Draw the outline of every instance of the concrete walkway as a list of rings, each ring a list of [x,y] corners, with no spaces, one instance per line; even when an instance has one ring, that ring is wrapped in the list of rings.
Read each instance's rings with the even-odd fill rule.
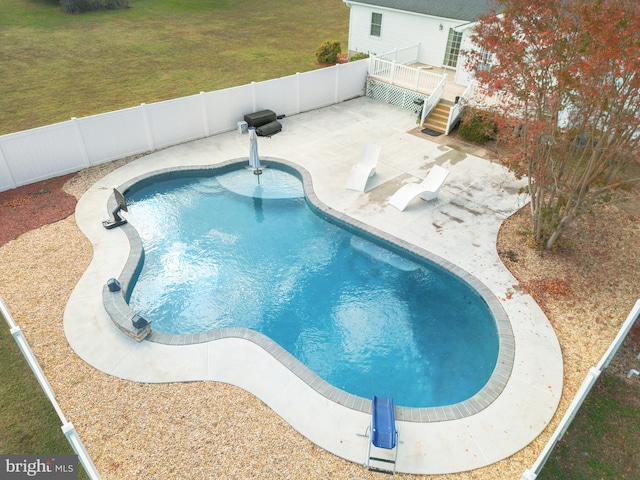
[[[285,159],[309,170],[317,198],[333,209],[436,254],[476,277],[494,293],[511,319],[516,348],[513,370],[505,389],[489,407],[469,417],[445,422],[398,422],[400,437],[398,471],[419,474],[451,473],[483,467],[512,455],[536,438],[552,418],[561,397],[563,372],[560,347],[550,324],[534,300],[513,287],[518,283],[501,263],[496,251],[496,240],[500,224],[527,201],[518,192],[522,184],[499,165],[407,133],[416,126],[414,113],[363,97],[325,108],[282,119],[283,131],[270,139],[259,138],[260,156]],[[112,189],[139,175],[178,165],[207,165],[248,156],[248,137],[234,131],[162,150],[128,164],[101,179],[79,201],[76,211],[77,224],[94,246],[94,258],[69,299],[63,322],[69,343],[79,356],[97,369],[120,378],[142,382],[171,382],[201,380],[228,382],[252,392],[303,435],[326,450],[359,464],[364,461],[368,439],[357,434],[364,434],[370,420],[369,415],[331,401],[316,392],[259,346],[238,337],[185,346],[164,345],[145,341],[138,343],[122,334],[106,315],[102,303],[102,288],[108,279],[119,276],[130,252],[127,238],[120,229],[105,230],[100,222],[108,217],[106,205]],[[421,180],[434,162],[451,170],[437,202],[415,201],[402,213],[386,202],[403,183]],[[365,194],[344,189],[347,176],[364,143],[379,143],[382,147],[376,175],[370,180]]]

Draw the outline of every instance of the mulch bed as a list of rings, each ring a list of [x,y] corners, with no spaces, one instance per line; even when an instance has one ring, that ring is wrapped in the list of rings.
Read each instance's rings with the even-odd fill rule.
[[[76,198],[64,192],[61,186],[76,174],[69,174],[62,176],[42,181],[0,193],[0,246],[1,246],[27,232],[66,218],[74,212],[76,205]]]

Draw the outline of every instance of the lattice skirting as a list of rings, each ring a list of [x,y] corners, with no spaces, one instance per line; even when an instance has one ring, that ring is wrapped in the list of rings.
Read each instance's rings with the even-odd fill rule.
[[[401,108],[417,112],[423,108],[415,103],[416,99],[426,101],[427,97],[421,93],[409,90],[386,83],[368,77],[366,87],[366,96],[387,103],[392,104]]]

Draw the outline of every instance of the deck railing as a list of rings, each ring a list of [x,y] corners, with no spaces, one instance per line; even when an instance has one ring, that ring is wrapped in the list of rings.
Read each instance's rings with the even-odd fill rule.
[[[369,75],[373,78],[394,85],[419,92],[424,94],[431,95],[440,85],[445,75],[429,72],[425,69],[420,67],[413,67],[377,57],[370,57]]]
[[[444,94],[446,82],[446,73],[442,78],[440,82],[435,88],[431,94],[426,100],[423,106],[421,117],[420,125],[422,125],[427,117],[435,107],[439,103],[442,98]]]
[[[379,55],[374,56],[377,58],[388,61],[394,61],[401,64],[408,64],[412,63],[417,62],[419,55],[420,43],[412,46],[399,49],[397,48],[392,51]]]
[[[458,99],[456,104],[451,108],[445,132],[445,135],[449,135],[449,134],[462,113],[462,112],[469,101],[475,90],[476,86],[475,81],[468,86],[464,92]]]

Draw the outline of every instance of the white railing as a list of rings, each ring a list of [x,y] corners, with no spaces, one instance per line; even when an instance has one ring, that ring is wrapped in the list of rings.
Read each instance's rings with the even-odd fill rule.
[[[394,61],[401,64],[407,64],[417,62],[419,56],[420,44],[417,44],[412,46],[394,50],[380,55],[376,55],[375,57],[383,60]]]
[[[435,107],[439,103],[442,98],[444,94],[446,82],[446,73],[442,78],[440,82],[435,88],[432,94],[428,97],[424,103],[422,111],[420,125],[422,125],[427,117]]]
[[[68,422],[57,401],[54,393],[41,367],[18,325],[16,324],[8,310],[2,298],[0,296],[0,314],[4,317],[17,344],[40,385],[43,391],[54,408],[62,424],[61,428],[79,459],[85,471],[90,479],[95,480],[101,480],[101,477],[88,453],[74,427],[72,423]]]
[[[602,372],[609,364],[613,358],[635,322],[640,318],[640,299],[635,304],[622,326],[617,335],[599,362],[597,366],[590,369],[586,377],[572,401],[568,409],[540,455],[531,468],[526,470],[521,477],[521,480],[535,480],[542,470],[551,453],[556,445],[562,438],[597,379]]]
[[[490,95],[482,92],[477,88],[477,84],[474,83],[474,90],[469,101],[468,105],[480,108],[489,108],[498,107],[503,109],[519,105],[519,102],[507,92],[496,92]]]
[[[473,81],[465,90],[463,94],[458,98],[457,102],[450,110],[449,116],[446,127],[445,131],[445,135],[449,135],[449,134],[462,113],[462,112],[472,95],[475,90],[475,81]]]
[[[194,95],[83,118],[74,118],[69,121],[25,131],[0,136],[0,191],[75,172],[85,168],[128,156],[158,149],[235,129],[245,114],[267,109],[283,115],[290,115],[320,108],[363,95],[366,82],[368,61],[361,60],[268,81],[253,83],[237,87]]]
[[[447,76],[426,71],[426,69],[407,66],[396,62],[382,59],[378,57],[370,57],[369,76],[378,80],[397,86],[430,95],[439,87],[442,81]]]

